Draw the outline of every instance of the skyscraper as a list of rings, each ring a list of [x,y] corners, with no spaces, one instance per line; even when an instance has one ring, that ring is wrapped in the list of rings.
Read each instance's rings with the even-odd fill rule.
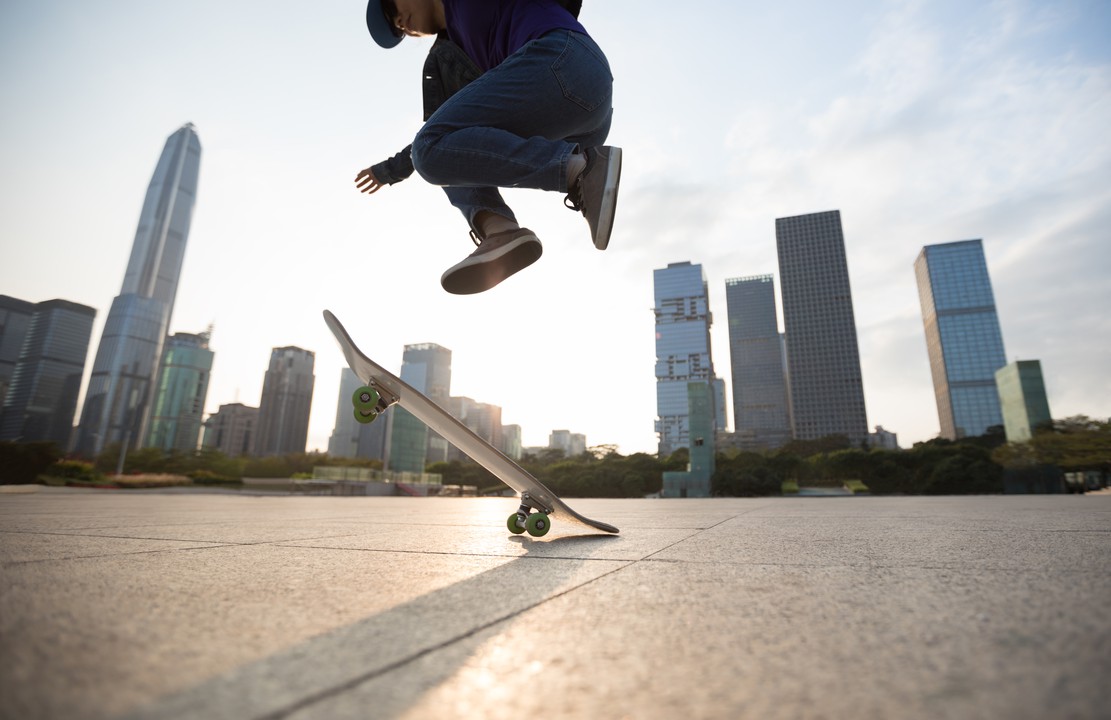
[[[832,435],[846,436],[858,447],[867,441],[868,431],[857,335],[840,212],[832,211],[776,219],[776,236],[780,273],[793,433],[796,439],[810,440]]]
[[[68,450],[79,391],[87,357],[92,326],[96,311],[92,308],[63,300],[50,300],[35,305],[0,417],[0,440],[17,440],[23,442],[53,442],[63,451]]]
[[[357,456],[358,447],[359,429],[365,426],[355,419],[351,400],[357,389],[364,384],[349,367],[342,367],[337,412],[333,432],[329,439],[328,450],[329,456],[339,458],[353,458]]]
[[[981,239],[926,246],[914,261],[942,437],[950,440],[981,435],[989,428],[1003,423],[994,373],[1006,364],[1003,342]]]
[[[211,415],[205,422],[202,446],[207,449],[218,450],[231,458],[251,454],[254,447],[259,412],[258,408],[249,407],[239,403],[220,405],[217,412]]]
[[[214,355],[209,346],[211,330],[199,334],[177,333],[168,339],[164,350],[149,431],[146,440],[146,446],[189,453],[195,452],[201,439],[202,420]]]
[[[428,463],[447,460],[449,443],[437,434],[429,430],[425,424],[400,407],[390,409],[389,460],[387,470],[422,473]],[[400,378],[445,409],[450,409],[449,400],[451,372],[451,350],[432,343],[405,345]]]
[[[1031,439],[1038,428],[1052,421],[1040,361],[1036,360],[1013,362],[997,371],[995,375],[1000,401],[1007,441],[1012,443],[1025,442]]]
[[[254,455],[263,456],[304,453],[306,448],[310,413],[315,380],[314,371],[315,356],[313,352],[290,346],[273,349],[268,369],[266,373],[259,409],[259,417],[254,450]]]
[[[707,383],[711,399],[715,396],[715,386],[720,387],[714,374],[711,355],[710,330],[712,319],[708,304],[707,282],[702,267],[688,261],[668,264],[667,268],[654,270],[655,319],[656,341],[657,417],[655,428],[658,435],[658,453],[664,458],[680,448],[690,447],[689,382]],[[711,415],[711,423],[717,416],[716,410]]]
[[[726,288],[733,398],[734,432],[743,437],[744,445],[777,449],[791,439],[791,432],[782,337],[779,332],[775,300],[774,281],[771,275],[727,279]]]
[[[0,294],[0,406],[4,403],[23,345],[35,308],[35,303]]]
[[[140,444],[154,397],[154,386],[164,343],[170,323],[196,196],[202,147],[192,124],[186,124],[167,139],[147,191],[120,295],[113,300],[94,362],[79,428],[77,451],[86,456],[97,455],[107,444],[118,442],[135,447]]]

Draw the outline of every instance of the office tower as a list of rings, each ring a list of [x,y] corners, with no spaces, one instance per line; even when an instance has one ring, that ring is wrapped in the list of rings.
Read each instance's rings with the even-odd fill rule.
[[[502,425],[502,444],[501,448],[502,452],[515,461],[519,461],[523,455],[522,440],[522,429],[520,425]]]
[[[237,403],[220,405],[217,412],[209,417],[204,425],[204,435],[202,446],[206,449],[216,450],[230,457],[235,457],[252,454],[260,409]]]
[[[76,407],[96,311],[92,308],[63,300],[50,300],[35,305],[0,414],[0,439],[24,442],[53,442],[63,451],[68,451]]]
[[[35,306],[33,303],[4,295],[0,295],[0,405],[5,401],[12,376],[19,358]]]
[[[874,449],[891,450],[900,450],[897,438],[897,434],[887,430],[881,425],[877,425],[869,437],[869,447]]]
[[[687,413],[690,443],[688,468],[684,471],[667,471],[663,473],[661,496],[668,498],[692,498],[709,497],[712,489],[712,478],[715,468],[715,411],[712,385],[704,382],[689,382],[687,395],[688,407]]]
[[[775,298],[774,281],[771,274],[730,279],[726,280],[726,292],[732,383],[732,404],[734,416],[734,432],[742,438],[742,446],[756,448],[778,448],[791,440],[786,374],[782,337],[779,332]]]
[[[389,448],[388,469],[393,471],[422,473],[428,463],[445,461],[449,454],[447,441],[427,428],[425,424],[400,407],[390,409]],[[450,411],[451,351],[435,343],[405,345],[400,378],[445,409]]]
[[[315,380],[314,371],[315,356],[313,352],[294,347],[273,348],[268,371],[266,372],[259,410],[259,418],[254,450],[256,456],[267,456],[304,453],[306,449],[311,404]]]
[[[1044,380],[1039,359],[1011,363],[998,370],[995,375],[1007,441],[1014,443],[1029,441],[1038,427],[1051,423],[1052,419],[1047,398]]]
[[[858,448],[868,440],[868,430],[857,336],[840,213],[832,211],[775,219],[781,286],[793,434],[796,439],[811,440],[833,435],[845,436]]]
[[[502,434],[502,407],[478,402],[468,397],[451,397],[446,408],[451,415],[459,420],[481,438],[495,447],[501,447],[503,442]],[[450,447],[448,453],[448,461],[465,459],[466,455],[458,448]]]
[[[708,304],[707,282],[701,265],[678,261],[654,272],[654,306],[656,341],[657,417],[655,428],[658,435],[658,450],[660,457],[667,457],[678,449],[690,446],[689,385],[692,380],[713,386],[717,380],[714,374],[711,355],[710,330],[712,319]],[[712,404],[714,391],[711,386],[710,393]],[[714,410],[711,420],[718,415]]]
[[[125,446],[139,447],[154,398],[154,388],[163,347],[170,323],[196,196],[201,152],[199,140],[192,124],[186,124],[168,138],[148,187],[120,294],[112,302],[96,355],[79,426],[77,449],[81,455],[96,456],[108,444],[121,443]]]
[[[914,262],[940,424],[940,437],[952,440],[982,435],[991,427],[1003,424],[995,378],[995,372],[1006,364],[1004,348],[991,285],[981,240],[980,239],[925,246]]]
[[[336,417],[333,432],[329,439],[328,448],[328,455],[337,458],[357,458],[359,433],[360,429],[366,426],[355,419],[352,403],[353,394],[364,384],[349,367],[342,368]]]
[[[565,457],[570,458],[578,457],[587,451],[586,436],[578,433],[572,433],[568,430],[554,430],[550,433],[549,440],[549,448],[562,450]]]
[[[146,435],[146,446],[169,451],[174,450],[184,453],[194,453],[201,439],[202,421],[214,354],[209,348],[210,330],[200,334],[177,333],[166,340],[149,430]]]

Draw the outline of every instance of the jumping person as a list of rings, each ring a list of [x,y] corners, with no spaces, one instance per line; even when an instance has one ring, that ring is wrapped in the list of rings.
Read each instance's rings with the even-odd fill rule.
[[[355,184],[367,194],[403,178],[395,169],[407,167],[406,155],[421,178],[444,187],[451,203],[465,215],[477,248],[466,258],[446,271],[440,281],[446,291],[457,294],[481,293],[538,260],[543,248],[533,231],[521,227],[497,188],[522,187],[566,193],[565,204],[585,216],[596,248],[607,248],[613,223],[621,171],[621,149],[604,145],[612,118],[612,76],[604,54],[576,18],[579,2],[564,0],[368,0],[367,25],[374,40],[385,49],[396,46],[405,36],[445,36],[465,53],[480,74],[472,80],[466,72],[453,76],[455,86],[443,82],[443,102],[430,115],[428,79],[425,90],[426,121],[407,152],[359,172]],[[424,65],[427,72],[437,45]]]

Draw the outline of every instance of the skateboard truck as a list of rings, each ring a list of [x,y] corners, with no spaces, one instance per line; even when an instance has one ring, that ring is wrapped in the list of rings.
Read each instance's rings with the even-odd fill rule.
[[[357,388],[352,397],[355,419],[362,424],[368,424],[374,421],[378,416],[392,405],[398,402],[399,398],[371,378],[370,384]]]
[[[521,504],[516,513],[510,516],[507,521],[507,527],[513,534],[520,534],[526,532],[535,537],[541,537],[547,533],[551,525],[548,515],[553,512],[553,508],[533,497],[526,492],[521,494]],[[539,512],[531,512],[535,507]]]

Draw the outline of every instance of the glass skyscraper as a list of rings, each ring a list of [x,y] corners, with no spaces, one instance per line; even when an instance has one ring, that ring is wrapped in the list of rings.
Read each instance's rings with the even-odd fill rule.
[[[82,377],[88,352],[92,326],[96,311],[92,308],[63,300],[50,300],[35,305],[0,415],[0,440],[13,440],[23,442],[54,442],[63,452],[68,450]]]
[[[389,457],[386,469],[401,472],[423,473],[428,462],[445,461],[448,456],[448,442],[437,434],[429,430],[425,424],[400,407],[390,408]],[[432,343],[405,345],[400,378],[446,410],[450,410],[451,350]]]
[[[195,452],[201,439],[202,420],[214,355],[209,348],[210,331],[200,334],[176,333],[166,341],[146,446],[189,453]]]
[[[306,451],[311,404],[315,381],[314,371],[315,357],[313,352],[290,346],[273,349],[268,370],[265,375],[263,391],[258,412],[258,422],[254,453],[258,456],[267,456],[302,453]]]
[[[4,403],[12,379],[35,308],[35,303],[0,294],[0,404]]]
[[[991,285],[981,240],[977,239],[925,246],[915,261],[915,268],[940,424],[940,436],[949,440],[982,435],[991,427],[1003,424],[995,373],[1007,363]]]
[[[775,300],[774,280],[770,274],[726,280],[726,289],[733,398],[734,430],[745,446],[775,448],[785,445],[791,438],[786,375],[782,338],[779,332]]]
[[[170,322],[196,197],[201,151],[199,140],[192,124],[186,124],[167,139],[147,190],[120,295],[113,300],[98,349],[86,395],[78,435],[77,452],[88,457],[98,455],[106,445],[118,442],[135,447],[141,444],[154,398],[157,372]]]
[[[1037,430],[1052,422],[1040,360],[1028,360],[1011,363],[997,371],[995,375],[1007,440],[1012,443],[1025,442],[1031,439]]]
[[[867,442],[868,430],[857,335],[840,212],[832,211],[776,219],[776,234],[783,307],[793,434],[796,439],[813,440],[832,435],[847,436],[857,447]]]
[[[657,417],[655,428],[658,435],[658,450],[660,457],[666,457],[681,448],[690,448],[691,438],[689,385],[692,381],[709,385],[711,424],[719,415],[713,407],[718,384],[712,366],[710,332],[712,319],[708,304],[707,282],[701,265],[686,262],[670,263],[666,268],[654,270],[654,298],[657,395]]]

